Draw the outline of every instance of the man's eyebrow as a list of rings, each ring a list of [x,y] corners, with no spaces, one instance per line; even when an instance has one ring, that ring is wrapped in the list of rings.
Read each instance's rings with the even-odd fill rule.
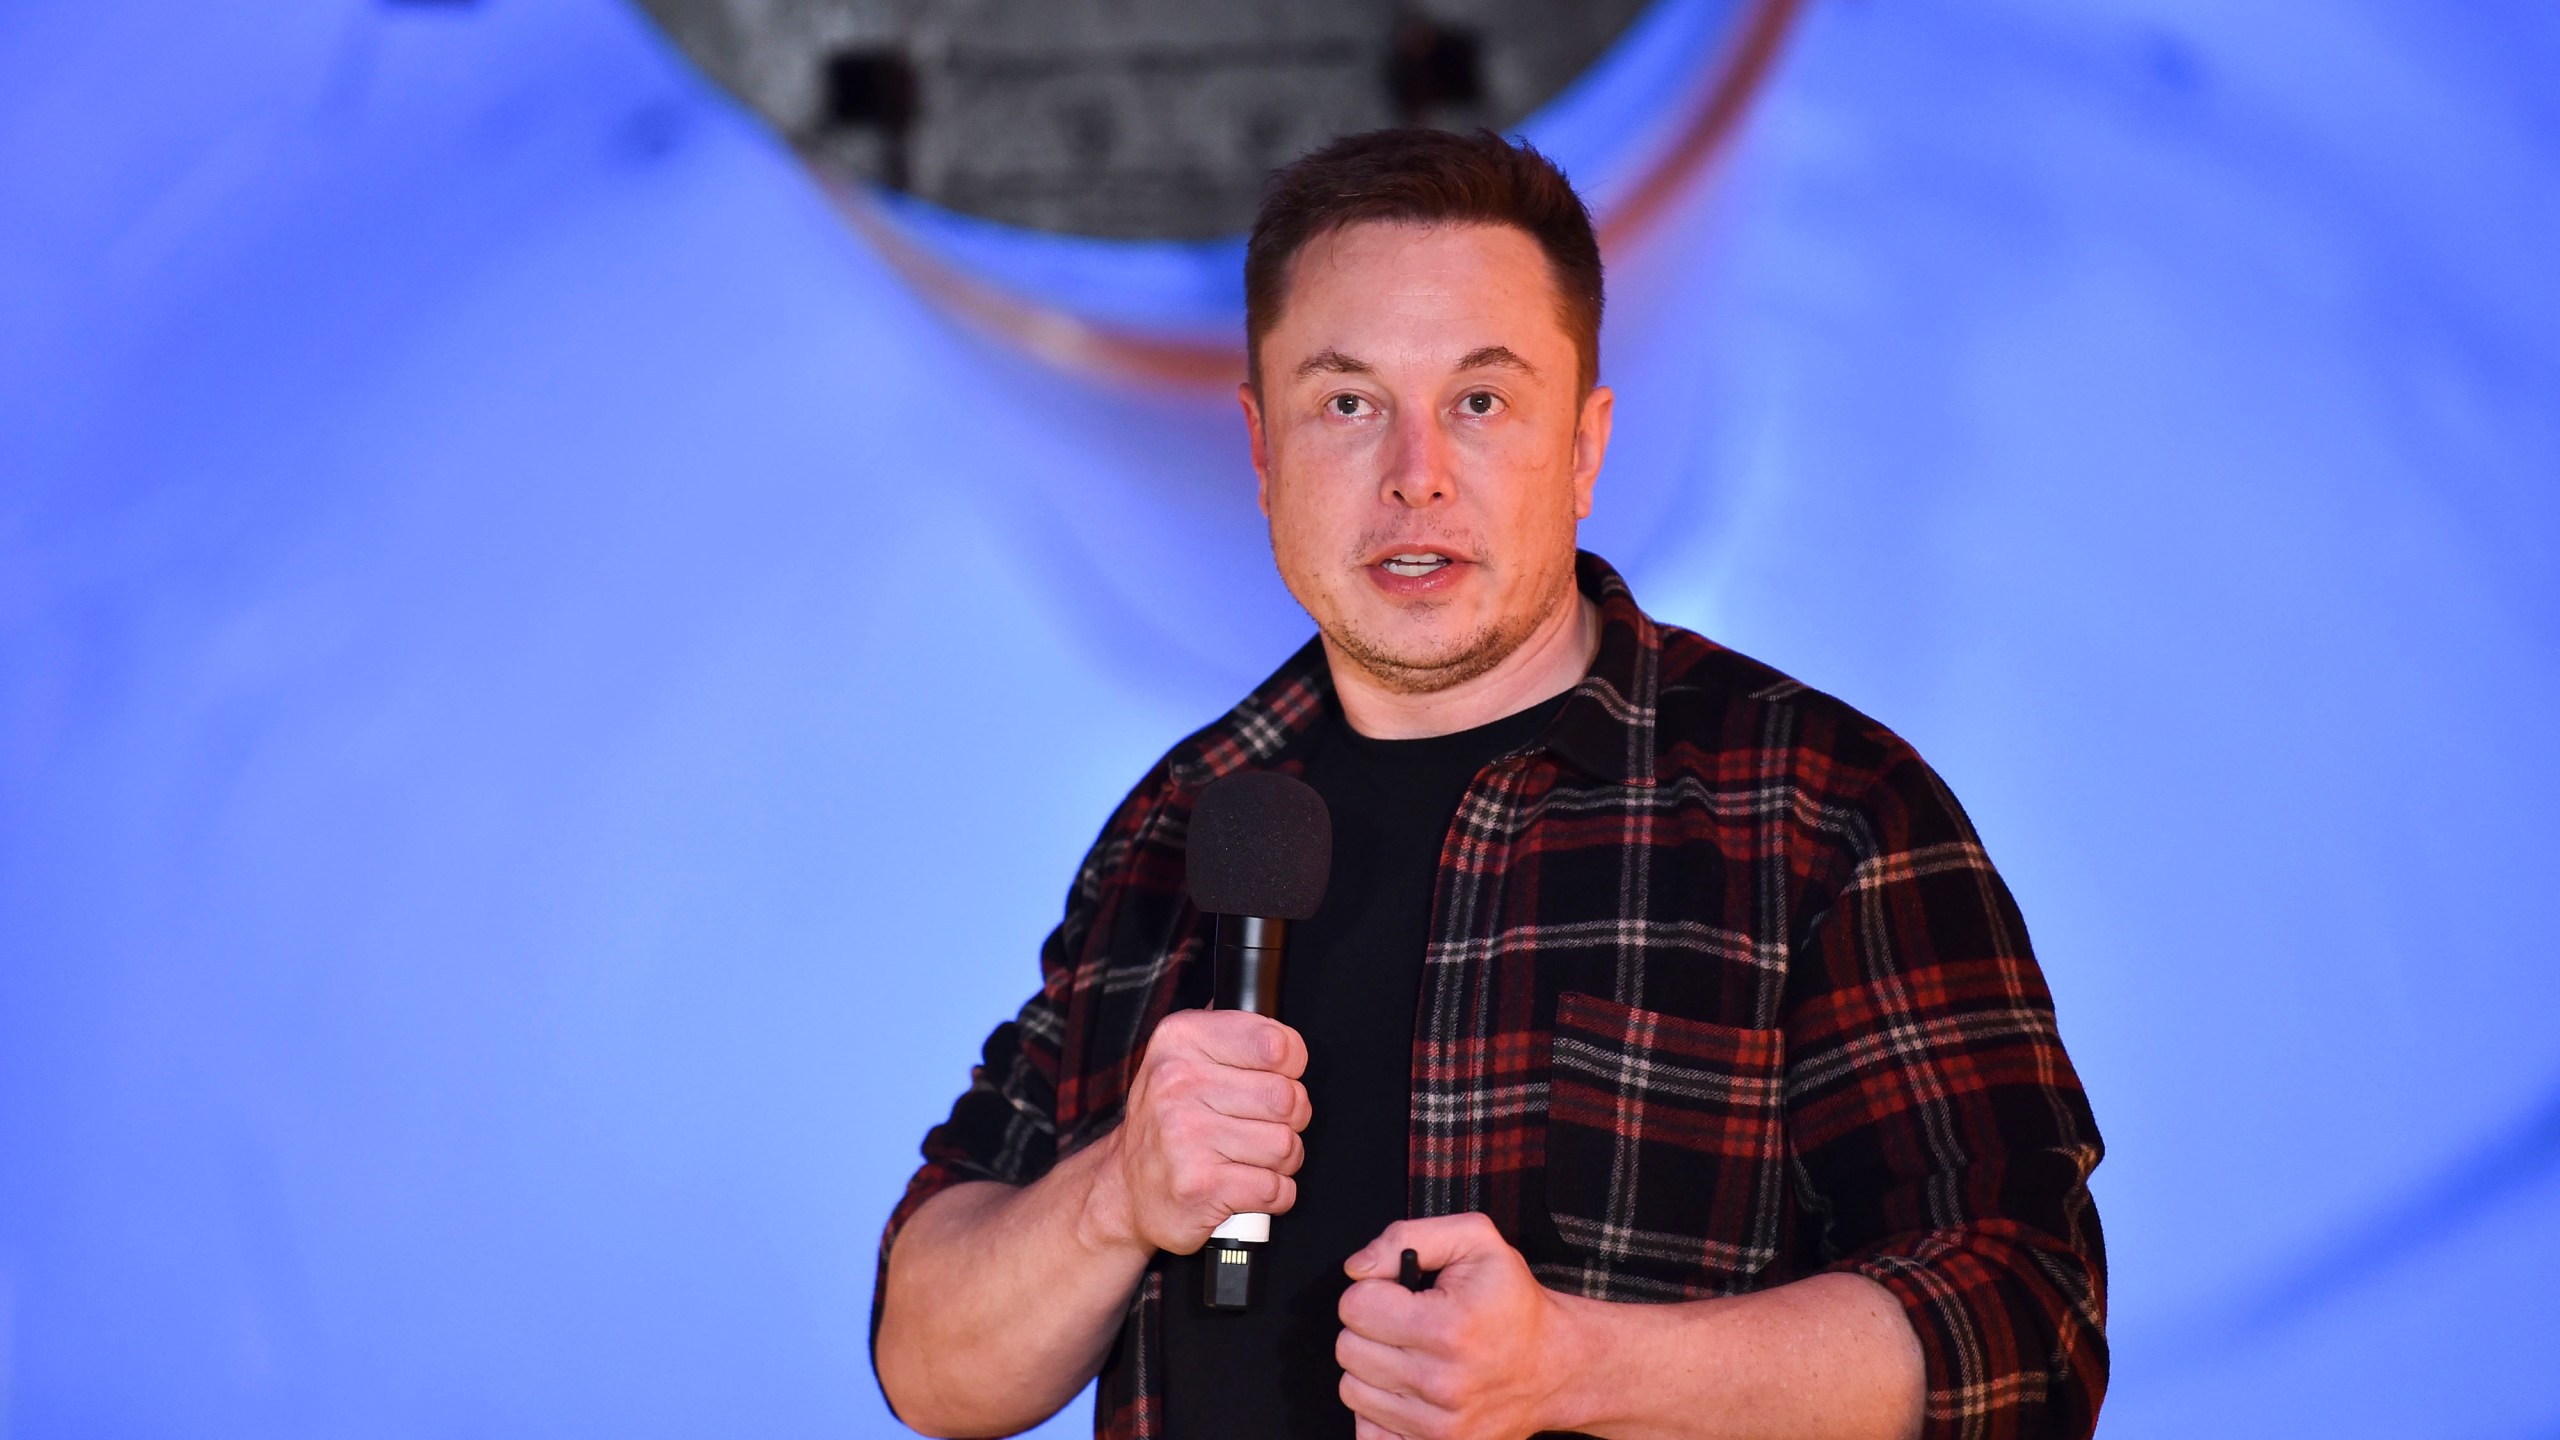
[[[1294,373],[1301,378],[1320,373],[1356,374],[1367,375],[1375,373],[1375,368],[1368,363],[1347,355],[1332,347],[1327,347],[1302,362]]]
[[[1493,345],[1479,348],[1462,357],[1456,368],[1461,371],[1492,367],[1512,368],[1533,376],[1537,373],[1536,368],[1505,346]]]

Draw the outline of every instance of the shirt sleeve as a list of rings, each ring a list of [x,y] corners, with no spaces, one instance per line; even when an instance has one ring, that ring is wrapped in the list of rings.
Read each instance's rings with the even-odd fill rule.
[[[2090,1436],[2107,1379],[2104,1245],[2086,1179],[2101,1157],[2101,1141],[2083,1090],[2058,1037],[2050,994],[2030,950],[2022,917],[1953,797],[1917,757],[1900,748],[1842,829],[1841,881],[1798,950],[1786,1017],[1788,1113],[1793,1145],[1830,1268],[1868,1275],[1901,1301],[1927,1363],[1925,1435],[1935,1440]]]

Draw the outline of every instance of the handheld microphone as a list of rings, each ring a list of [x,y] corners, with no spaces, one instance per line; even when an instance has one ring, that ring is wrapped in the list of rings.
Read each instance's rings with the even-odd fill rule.
[[[1323,899],[1331,862],[1331,820],[1323,799],[1304,782],[1280,773],[1255,771],[1232,774],[1204,787],[1194,807],[1186,849],[1186,882],[1197,909],[1217,917],[1214,1006],[1276,1017],[1289,924],[1312,917]],[[1216,1227],[1203,1253],[1203,1301],[1211,1309],[1246,1309],[1253,1290],[1253,1249],[1269,1240],[1271,1216],[1240,1212]]]

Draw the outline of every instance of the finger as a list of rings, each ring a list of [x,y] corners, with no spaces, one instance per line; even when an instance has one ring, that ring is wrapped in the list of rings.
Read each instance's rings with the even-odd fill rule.
[[[1197,1025],[1200,1054],[1218,1063],[1242,1069],[1272,1071],[1295,1080],[1303,1074],[1308,1053],[1298,1032],[1268,1017],[1241,1011],[1205,1011]]]
[[[1304,1148],[1300,1134],[1284,1125],[1265,1121],[1228,1120],[1206,1136],[1215,1153],[1227,1161],[1285,1175],[1295,1174],[1303,1162]]]
[[[1221,1165],[1196,1187],[1171,1197],[1174,1208],[1166,1223],[1165,1237],[1156,1242],[1169,1252],[1185,1255],[1196,1253],[1208,1242],[1214,1229],[1239,1214],[1284,1215],[1294,1208],[1298,1193],[1295,1180],[1252,1167]]]
[[[1311,1118],[1311,1106],[1303,1084],[1274,1072],[1221,1066],[1210,1072],[1199,1090],[1200,1098],[1213,1110],[1236,1118],[1277,1122],[1301,1130]]]
[[[1337,1362],[1344,1372],[1380,1389],[1419,1398],[1428,1398],[1424,1384],[1425,1362],[1414,1353],[1375,1340],[1346,1328],[1338,1333],[1335,1348]]]
[[[1355,1440],[1407,1440],[1397,1432],[1391,1431],[1365,1418],[1355,1415]]]
[[[1420,1269],[1441,1271],[1471,1259],[1508,1253],[1513,1249],[1487,1216],[1471,1213],[1396,1221],[1345,1262],[1346,1273],[1356,1280],[1395,1278],[1400,1269],[1403,1250],[1415,1249]]]
[[[1436,1351],[1444,1349],[1448,1322],[1445,1314],[1454,1303],[1451,1296],[1439,1291],[1410,1292],[1392,1280],[1369,1279],[1356,1282],[1347,1288],[1337,1306],[1337,1313],[1346,1331],[1385,1346]]]
[[[1437,1412],[1417,1399],[1372,1385],[1346,1372],[1338,1387],[1338,1393],[1346,1406],[1360,1419],[1368,1421],[1387,1432],[1399,1435],[1426,1433],[1436,1428]]]
[[[1295,1179],[1260,1167],[1230,1164],[1220,1166],[1212,1181],[1212,1192],[1225,1215],[1243,1213],[1282,1214],[1294,1207],[1297,1190]]]

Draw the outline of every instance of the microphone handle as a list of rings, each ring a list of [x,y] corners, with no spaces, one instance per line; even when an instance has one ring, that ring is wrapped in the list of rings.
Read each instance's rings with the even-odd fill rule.
[[[1277,917],[1218,916],[1214,967],[1216,1007],[1276,1017],[1289,922]],[[1210,1309],[1235,1310],[1247,1309],[1253,1288],[1252,1248],[1269,1240],[1271,1216],[1249,1212],[1232,1215],[1215,1229],[1203,1253],[1203,1301]]]
[[[1289,923],[1285,918],[1221,916],[1217,920],[1214,1006],[1220,1009],[1233,1009],[1276,1017],[1279,1007],[1280,981]]]

